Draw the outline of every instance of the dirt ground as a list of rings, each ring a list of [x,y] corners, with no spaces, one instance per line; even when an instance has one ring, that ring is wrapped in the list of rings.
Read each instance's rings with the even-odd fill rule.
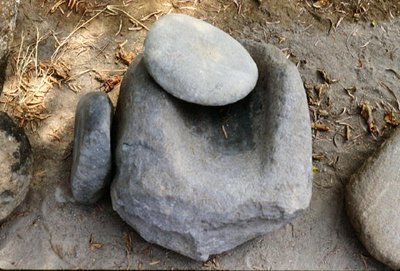
[[[221,269],[385,269],[383,265],[374,260],[359,242],[345,214],[343,188],[350,176],[399,124],[400,104],[400,1],[366,0],[319,1],[241,0],[186,0],[82,1],[70,0],[53,1],[23,0],[20,7],[12,55],[7,71],[7,79],[0,100],[0,110],[7,111],[24,127],[33,148],[35,163],[33,180],[26,200],[0,227],[0,268],[60,268]],[[141,48],[148,29],[158,17],[169,12],[185,13],[205,20],[221,28],[236,38],[244,38],[271,43],[280,48],[299,68],[309,100],[310,116],[313,128],[313,195],[310,207],[305,214],[278,231],[246,243],[233,250],[212,258],[206,263],[196,262],[160,247],[146,242],[117,216],[112,209],[109,196],[93,206],[82,206],[74,202],[69,187],[69,177],[75,108],[80,97],[87,92],[97,90],[106,91],[114,103],[118,97],[119,83],[128,64]]]

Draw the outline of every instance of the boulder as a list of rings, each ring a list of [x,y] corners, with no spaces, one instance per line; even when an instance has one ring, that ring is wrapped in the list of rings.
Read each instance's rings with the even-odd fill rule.
[[[9,49],[11,45],[13,38],[13,32],[15,28],[18,7],[20,0],[0,0],[0,94],[3,87],[8,54],[9,54]]]
[[[400,131],[398,128],[391,137],[383,143],[380,149],[365,162],[358,172],[353,175],[346,187],[346,207],[349,218],[357,233],[359,238],[372,256],[396,270],[400,269],[400,210],[398,209],[400,205],[400,172],[397,167],[400,162]]]
[[[237,101],[245,97],[255,86],[258,76],[257,66],[249,54],[243,46],[225,32],[201,20],[182,14],[170,14],[163,17],[152,26],[145,40],[144,62],[149,73],[162,88],[171,94],[185,101],[203,105],[226,105]]]
[[[147,73],[141,54],[131,65],[124,77],[114,119],[116,147],[116,174],[111,187],[112,208],[147,241],[166,247],[196,260],[207,260],[210,254],[217,254],[233,248],[260,235],[276,230],[302,213],[309,205],[311,197],[311,130],[307,103],[303,86],[298,70],[277,48],[270,45],[247,42],[246,47],[257,62],[260,76],[255,90],[245,99],[231,105],[219,107],[207,107],[184,102],[166,93]]]
[[[25,198],[27,194],[32,176],[33,162],[33,158],[30,143],[23,130],[17,126],[9,116],[5,112],[0,112],[0,221],[1,221],[8,217],[16,207],[18,207]]]
[[[112,159],[111,148],[111,126],[113,110],[111,102],[107,95],[103,92],[92,92],[83,96],[80,100],[77,106],[75,120],[73,155],[73,160],[71,174],[71,189],[74,197],[79,203],[90,204],[96,202],[104,193],[111,180]]]

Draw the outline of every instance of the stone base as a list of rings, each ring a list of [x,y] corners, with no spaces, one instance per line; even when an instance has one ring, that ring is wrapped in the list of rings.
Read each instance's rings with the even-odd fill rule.
[[[308,207],[311,197],[311,130],[306,96],[298,70],[278,49],[270,45],[246,42],[245,46],[257,63],[259,74],[257,86],[249,96],[238,102],[224,107],[205,107],[181,101],[163,91],[147,73],[140,55],[131,66],[123,79],[115,117],[116,157],[116,175],[111,188],[113,207],[125,221],[138,231],[143,238],[197,260],[205,260],[212,254],[224,252],[260,235],[273,231],[292,220]]]

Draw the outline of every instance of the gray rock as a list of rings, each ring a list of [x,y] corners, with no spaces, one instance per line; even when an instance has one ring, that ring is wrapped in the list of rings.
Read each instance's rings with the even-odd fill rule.
[[[111,179],[112,158],[111,149],[111,139],[110,135],[112,116],[113,112],[111,102],[107,95],[102,92],[91,92],[82,97],[77,105],[75,121],[73,156],[73,161],[71,175],[71,187],[74,198],[80,203],[89,204],[96,202],[104,193]]]
[[[233,103],[243,98],[253,90],[257,81],[258,75],[257,67],[252,58],[241,44],[221,30],[205,22],[183,14],[170,14],[163,17],[154,24],[148,34],[145,41],[144,62],[149,73],[160,86],[171,94],[185,101],[203,105],[224,105]]]
[[[162,90],[151,78],[146,70],[141,56],[130,66],[123,80],[114,121],[116,129],[116,175],[111,187],[111,195],[113,207],[127,223],[131,225],[143,238],[197,260],[206,260],[210,254],[216,254],[233,248],[260,235],[273,231],[292,220],[308,207],[311,196],[311,132],[308,108],[301,78],[295,66],[276,48],[270,45],[254,43],[246,43],[247,48],[257,62],[260,78],[255,89],[247,98],[229,106],[217,107],[208,107],[187,103],[177,99]]]
[[[346,207],[350,220],[362,242],[372,256],[396,270],[400,268],[400,213],[399,209],[400,203],[400,172],[398,168],[400,161],[400,131],[398,128],[388,140],[384,142],[379,150],[367,160],[357,173],[352,176],[346,188]]]
[[[15,26],[17,16],[17,12],[20,0],[1,0],[0,3],[0,94],[3,87],[6,67],[8,54],[9,54],[9,49],[11,45],[13,38],[13,33]]]
[[[29,185],[32,177],[32,172],[33,158],[30,143],[23,130],[17,126],[9,116],[5,112],[0,112],[0,194],[0,222],[9,216],[12,212],[25,198],[29,189]]]

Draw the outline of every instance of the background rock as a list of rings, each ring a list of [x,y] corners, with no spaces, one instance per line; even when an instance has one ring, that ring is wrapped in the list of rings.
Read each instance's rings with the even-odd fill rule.
[[[4,220],[24,199],[29,189],[29,186],[32,175],[32,168],[33,160],[30,143],[23,130],[18,127],[6,113],[0,111],[0,221]]]
[[[257,66],[245,48],[228,34],[206,22],[183,14],[170,14],[163,17],[154,24],[147,36],[145,42],[144,61],[148,71],[157,83],[169,93],[185,101],[203,105],[226,105],[237,101],[245,97],[255,86],[258,76]]]
[[[111,102],[108,97],[104,92],[91,92],[82,97],[77,106],[75,120],[73,159],[71,174],[71,187],[74,198],[79,202],[88,204],[93,203],[99,199],[104,193],[106,188],[110,182],[112,165],[111,144],[111,136],[110,138],[112,116],[113,112]]]
[[[15,28],[18,7],[20,0],[0,0],[0,94],[3,88],[6,65],[9,51],[13,37],[13,32]]]
[[[206,260],[210,254],[216,254],[233,248],[255,237],[275,230],[292,220],[308,207],[311,196],[311,131],[306,99],[300,76],[296,68],[275,46],[247,42],[246,47],[257,61],[260,77],[256,88],[246,99],[225,107],[210,107],[198,106],[181,101],[164,92],[149,76],[140,57],[130,66],[123,80],[115,117],[116,131],[116,160],[117,172],[111,188],[111,195],[114,209],[149,242],[161,245],[197,260]]]
[[[396,270],[400,268],[400,213],[399,209],[400,203],[400,172],[398,168],[400,161],[400,131],[398,128],[394,133],[381,147],[376,153],[367,160],[357,173],[352,176],[347,186],[346,195],[346,202],[347,212],[353,225],[357,232],[360,239],[367,249],[375,258]]]

